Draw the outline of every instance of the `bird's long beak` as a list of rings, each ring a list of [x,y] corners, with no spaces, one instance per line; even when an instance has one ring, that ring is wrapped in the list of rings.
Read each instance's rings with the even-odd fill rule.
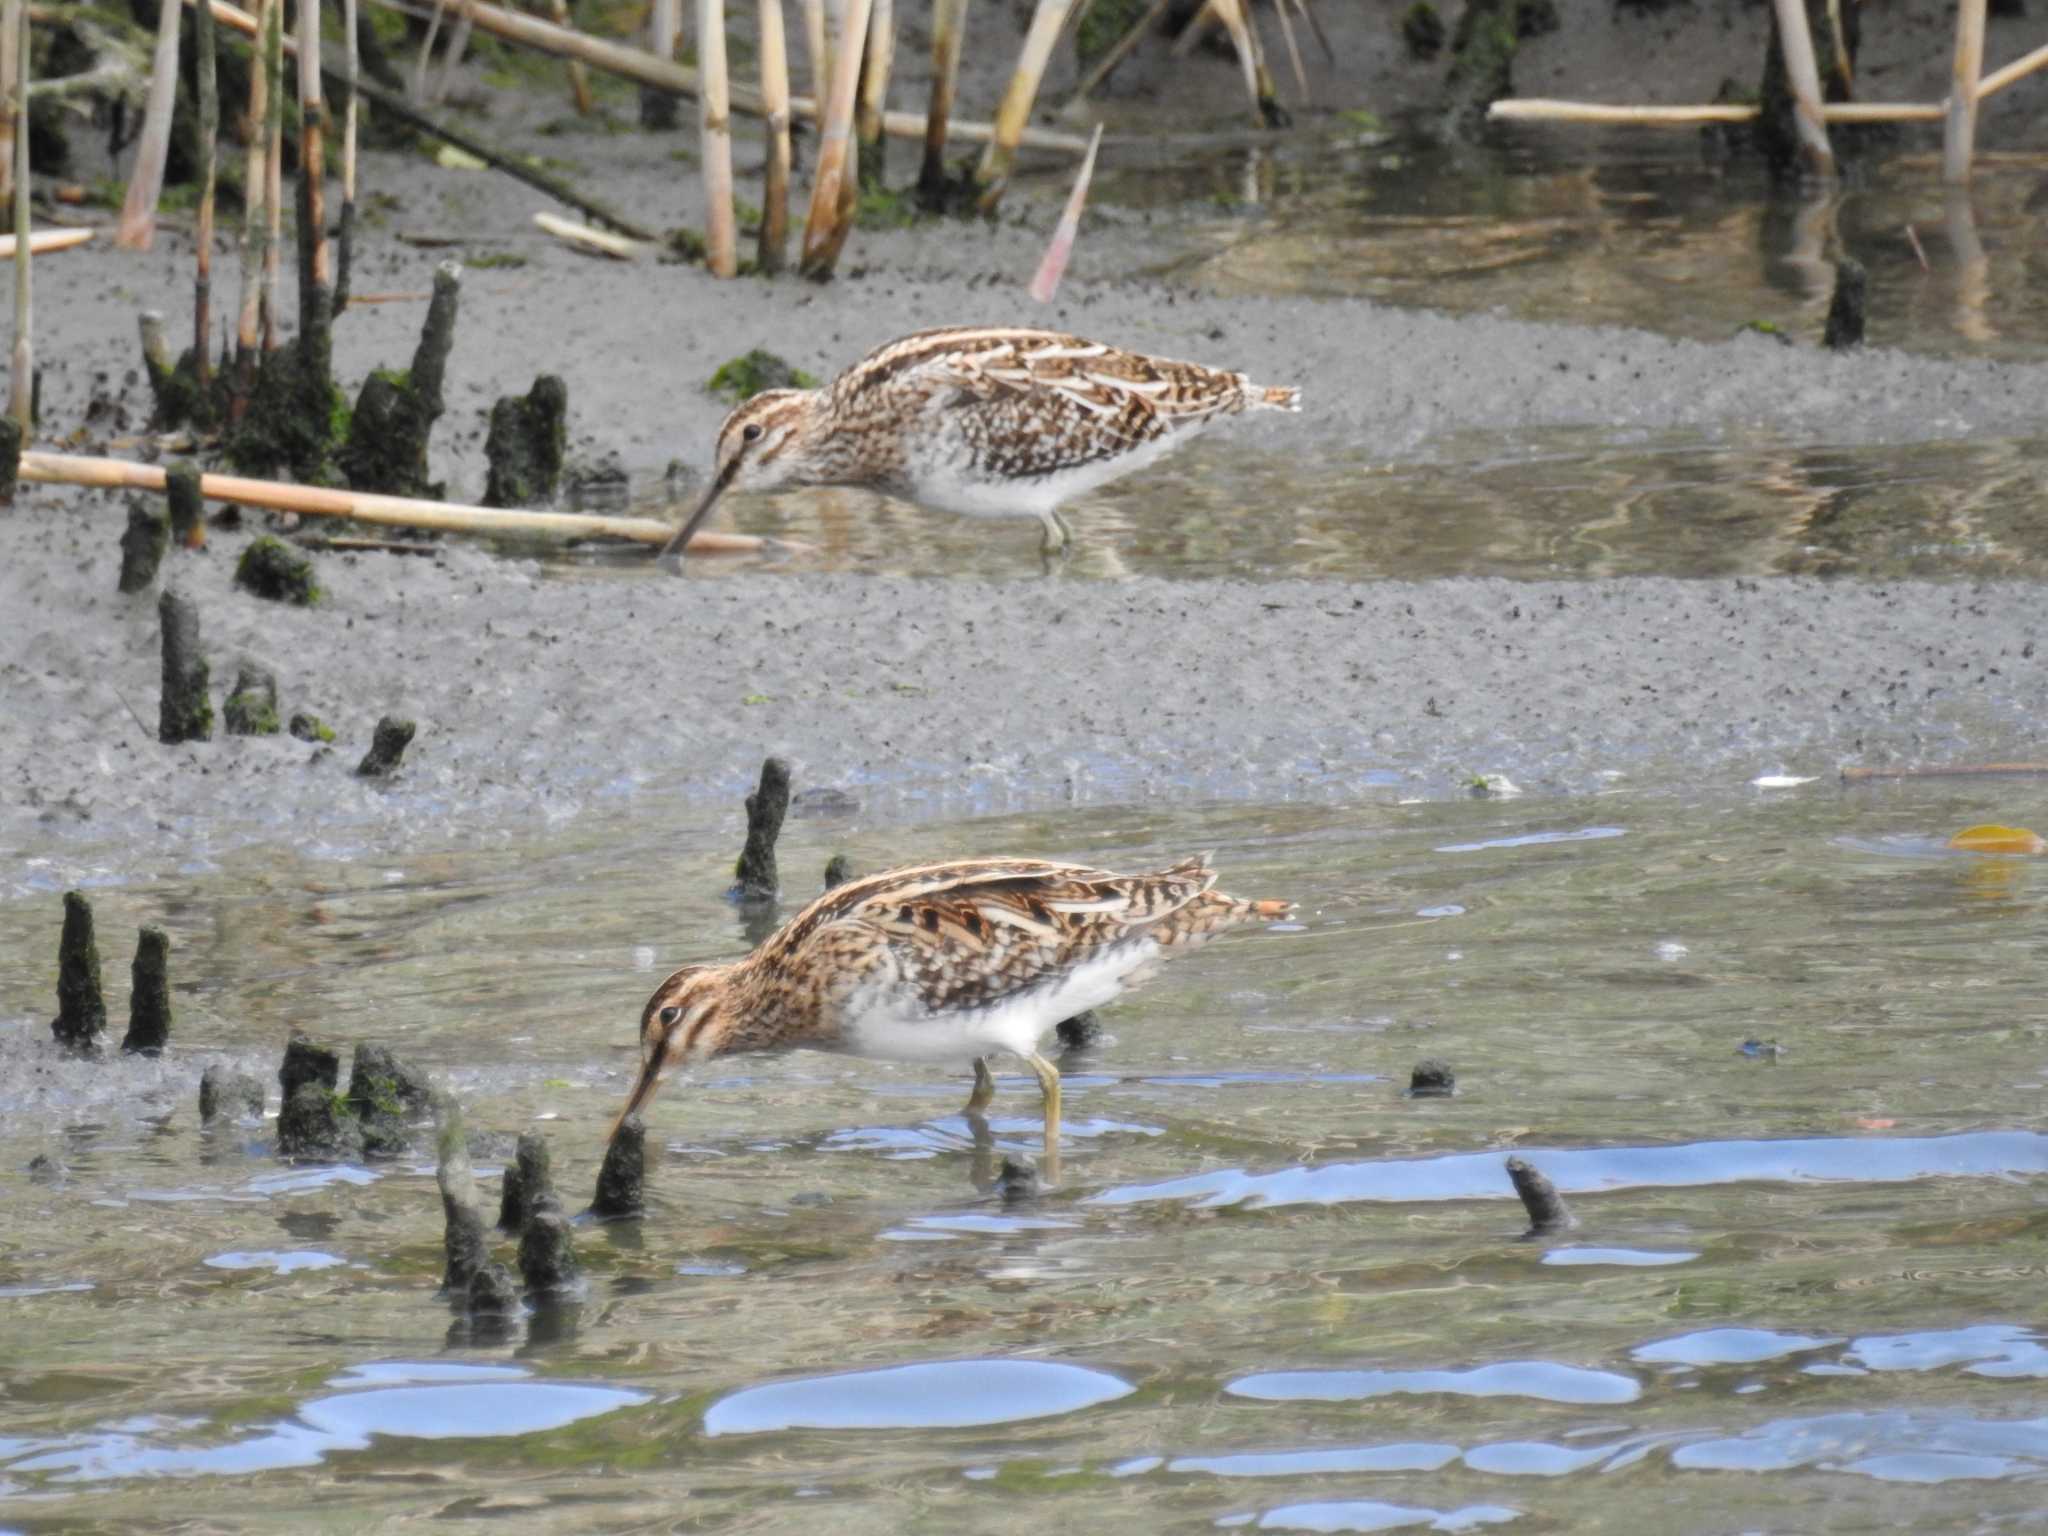
[[[660,552],[656,563],[677,576],[682,573],[684,553],[692,535],[707,518],[722,495],[729,486],[737,470],[739,461],[735,459],[716,475],[695,508]]]
[[[608,1142],[615,1139],[626,1118],[638,1111],[651,1101],[659,1087],[661,1071],[666,1061],[667,1041],[665,1037],[657,1038],[645,1059],[627,1100],[608,1135]]]

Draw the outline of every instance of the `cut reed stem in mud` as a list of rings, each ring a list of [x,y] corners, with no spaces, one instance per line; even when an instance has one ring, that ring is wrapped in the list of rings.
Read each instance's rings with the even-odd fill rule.
[[[1835,160],[1827,134],[1817,62],[1804,0],[1772,0],[1778,24],[1780,48],[1790,91],[1794,99],[1794,123],[1807,171],[1816,177],[1831,178],[1835,175]]]
[[[946,196],[947,182],[944,158],[961,57],[968,0],[933,0],[932,81],[926,119],[923,157],[918,184],[920,194],[927,207],[938,207]]]
[[[357,146],[360,110],[360,75],[357,38],[358,0],[342,0],[345,43],[344,62],[344,85],[346,96],[343,127],[342,207],[338,229],[337,256],[333,301],[335,314],[341,313],[349,302],[356,206],[357,168]],[[211,6],[201,5],[197,8],[211,17]]]
[[[831,72],[830,53],[827,37],[826,9],[824,0],[800,0],[805,36],[806,55],[811,87],[811,100],[806,110],[814,124],[819,121],[822,105],[828,95]]]
[[[146,108],[134,166],[115,233],[115,243],[122,248],[145,251],[151,248],[169,145],[178,78],[178,40],[181,0],[161,0],[157,35]]]
[[[881,147],[883,118],[893,60],[895,32],[894,0],[872,0],[861,72],[856,117],[856,130],[860,147],[860,178],[869,182],[879,181],[882,173]]]
[[[497,509],[214,474],[200,476],[200,493],[207,499],[305,515],[347,518],[366,523],[488,535],[607,538],[661,547],[676,532],[674,524],[652,519]],[[22,455],[20,478],[26,482],[162,492],[167,475],[163,467],[116,459],[30,451]],[[755,553],[769,546],[801,551],[802,544],[731,533],[698,531],[690,541],[689,553]]]
[[[252,392],[261,338],[261,290],[265,240],[268,223],[265,201],[270,184],[267,167],[268,139],[263,127],[267,120],[269,85],[260,38],[275,0],[259,0],[255,21],[259,43],[251,51],[247,113],[249,128],[245,162],[243,223],[240,241],[241,291],[237,324],[233,382],[228,413],[231,425],[240,421]]]
[[[786,266],[791,158],[788,69],[782,0],[757,0],[761,87],[767,114],[762,215],[757,242],[757,265],[764,274],[776,274]]]
[[[978,204],[983,212],[991,211],[999,201],[1007,182],[1047,65],[1075,0],[1037,0],[1030,26],[996,116],[993,137],[975,174],[982,189]]]
[[[830,276],[850,225],[842,213],[842,192],[847,182],[852,123],[862,50],[857,42],[866,36],[869,0],[842,0],[840,42],[833,59],[833,76],[822,128],[819,154],[804,235],[800,269],[805,276],[820,279]]]
[[[299,0],[298,83],[300,114],[300,171],[304,248],[310,271],[302,273],[301,328],[307,324],[306,283],[323,290],[331,290],[332,277],[325,233],[325,113],[321,74],[320,0]]]
[[[723,0],[697,0],[698,49],[703,89],[700,98],[700,152],[706,201],[706,264],[715,276],[729,278],[737,273],[736,233],[733,200],[730,118]]]
[[[195,14],[195,61],[199,117],[198,134],[201,192],[197,218],[193,311],[194,331],[194,376],[204,399],[211,377],[211,284],[216,208],[219,110],[215,27],[210,9],[201,5]]]
[[[1986,0],[1959,0],[1951,85],[1944,135],[1943,181],[1957,186],[1970,180],[1985,38]]]
[[[261,286],[261,322],[263,351],[275,351],[279,345],[278,292],[281,268],[282,234],[282,165],[284,86],[283,61],[283,0],[270,0],[263,33],[263,69],[268,81],[265,123],[265,198],[266,228]]]
[[[20,442],[30,442],[34,395],[34,353],[32,337],[32,268],[33,240],[29,225],[31,194],[28,108],[31,65],[27,0],[9,0],[1,23],[14,35],[14,70],[10,84],[15,122],[13,150],[13,206],[15,241],[15,332],[12,360],[9,413],[20,429]]]

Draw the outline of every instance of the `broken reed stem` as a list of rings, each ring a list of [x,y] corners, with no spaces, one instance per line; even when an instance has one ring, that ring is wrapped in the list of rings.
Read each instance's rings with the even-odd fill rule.
[[[656,546],[666,545],[676,531],[674,524],[650,519],[496,509],[208,473],[199,478],[199,491],[205,498],[247,506],[391,526],[425,528],[471,534],[615,539]],[[163,492],[167,480],[164,467],[117,459],[30,451],[22,454],[20,476],[24,482]],[[754,553],[771,544],[784,548],[803,548],[791,541],[700,530],[691,539],[689,553]]]
[[[1822,95],[1814,50],[1804,0],[1773,0],[1787,81],[1794,98],[1794,123],[1808,171],[1818,178],[1832,178],[1836,169],[1822,110]]]
[[[764,274],[780,273],[786,266],[791,158],[788,67],[782,0],[758,0],[758,18],[761,90],[767,108],[763,206],[757,246],[757,265]]]
[[[1953,185],[1962,185],[1970,179],[1985,37],[1986,0],[1959,0],[1955,46],[1944,136],[1943,181]]]
[[[244,178],[244,216],[240,242],[241,292],[237,326],[234,385],[228,411],[230,424],[240,421],[252,390],[260,341],[261,287],[265,234],[268,227],[265,199],[268,190],[267,139],[263,126],[267,122],[269,86],[260,45],[251,50],[247,120],[250,126]],[[280,0],[259,0],[255,20],[259,38],[271,7]]]
[[[333,312],[338,315],[347,307],[349,296],[357,181],[357,144],[360,108],[358,44],[357,40],[358,0],[342,0],[344,38],[344,81],[346,100],[344,111],[342,182],[343,201],[338,230]],[[210,12],[210,7],[202,5],[200,9]]]
[[[806,50],[812,94],[808,115],[815,124],[820,120],[823,104],[828,96],[831,73],[830,55],[826,30],[826,8],[823,0],[800,0],[805,31]]]
[[[841,43],[833,59],[831,87],[822,126],[820,147],[802,247],[800,271],[817,280],[830,276],[848,229],[841,215],[842,183],[846,179],[851,127],[862,50],[856,41],[866,36],[870,0],[843,0],[840,31]]]
[[[1761,110],[1753,104],[1719,103],[1664,106],[1620,106],[1549,99],[1500,99],[1489,106],[1488,117],[1497,119],[1569,122],[1591,124],[1684,127],[1713,123],[1745,123],[1755,121]],[[1831,123],[1930,122],[1943,120],[1945,108],[1937,104],[1847,102],[1823,103],[1822,116]],[[2040,63],[2048,66],[2048,51]],[[1980,89],[1980,99],[1990,92]]]
[[[301,274],[301,332],[308,328],[310,288],[330,289],[332,280],[325,236],[324,151],[325,113],[321,77],[320,0],[299,0],[298,84],[301,120],[301,158],[300,169],[305,227],[304,239],[311,272]]]
[[[1029,30],[996,116],[993,137],[977,169],[977,180],[983,190],[978,204],[984,213],[994,210],[1006,185],[1045,70],[1075,0],[1037,0]]]
[[[919,192],[929,207],[943,201],[947,183],[944,160],[949,120],[955,96],[963,42],[967,0],[933,0],[932,83],[927,112],[923,159],[919,180]]]
[[[57,230],[39,230],[31,234],[29,243],[34,254],[43,255],[74,248],[90,241],[99,232],[91,227]],[[10,260],[14,257],[17,245],[16,235],[10,234],[0,235],[0,260]],[[4,24],[0,24],[0,30],[4,30]]]
[[[1090,148],[1083,162],[1051,242],[1029,289],[1030,296],[1039,303],[1051,303],[1070,259],[1094,169],[1103,127],[1098,122],[1091,137]]]
[[[120,248],[147,251],[153,243],[156,209],[161,194],[178,79],[178,40],[181,0],[161,0],[157,36],[144,121],[135,162],[114,239]]]
[[[1071,94],[1062,110],[1071,110],[1084,100],[1143,38],[1156,26],[1172,0],[1152,0],[1145,13],[1091,69]]]
[[[1976,93],[1979,101],[2005,89],[2030,74],[2048,67],[2048,45],[2044,45],[1981,78]]]
[[[12,86],[17,119],[14,141],[15,316],[15,328],[9,413],[20,429],[20,442],[25,445],[30,441],[34,395],[34,354],[32,336],[32,243],[29,221],[31,196],[28,107],[31,66],[27,0],[9,0],[4,22],[15,38],[15,72]]]
[[[197,78],[201,194],[198,213],[194,299],[194,360],[196,381],[204,397],[211,380],[210,335],[211,275],[215,229],[219,117],[215,26],[210,8],[199,6],[195,18],[195,59]]]
[[[266,143],[265,173],[266,187],[265,197],[266,229],[260,303],[263,351],[274,351],[279,345],[278,287],[281,263],[282,225],[283,61],[283,0],[270,0],[264,31],[263,54],[268,96],[264,132]]]
[[[466,0],[466,10],[479,28],[501,38],[560,56],[579,57],[599,70],[695,99],[700,89],[697,72],[636,49],[560,28],[540,18],[511,11],[483,0]],[[1087,149],[1084,137],[1025,126],[1017,142],[1022,147],[1068,154],[1078,159]],[[925,130],[924,114],[896,111],[884,113],[883,129],[890,136],[922,140]],[[951,136],[962,141],[985,143],[994,137],[994,128],[987,122],[961,118],[950,125]],[[731,110],[750,116],[765,116],[765,106],[752,88],[735,86],[729,90]],[[246,30],[247,14],[225,0],[214,0],[215,17]],[[794,117],[819,118],[821,102],[813,96],[793,96],[790,105]],[[413,0],[373,0],[382,7],[411,15],[426,14]]]
[[[727,279],[737,274],[737,263],[724,5],[722,0],[697,0],[698,50],[703,88],[700,99],[700,145],[706,201],[706,264],[713,275]]]
[[[894,0],[872,0],[860,81],[856,123],[864,175],[871,182],[879,180],[882,169],[880,152],[883,119],[894,50]]]

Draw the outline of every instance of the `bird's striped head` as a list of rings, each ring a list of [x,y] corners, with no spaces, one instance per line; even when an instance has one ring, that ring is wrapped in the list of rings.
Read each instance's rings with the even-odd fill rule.
[[[711,482],[698,504],[661,553],[664,563],[676,563],[692,535],[729,489],[767,490],[802,478],[806,463],[802,442],[817,395],[813,390],[777,389],[760,392],[733,410],[721,425],[716,442]]]
[[[737,1021],[727,1001],[727,966],[693,965],[680,968],[663,981],[644,1006],[640,1026],[641,1062],[632,1089],[610,1132],[614,1137],[626,1118],[645,1107],[653,1099],[663,1079],[679,1068],[689,1068],[720,1054]]]

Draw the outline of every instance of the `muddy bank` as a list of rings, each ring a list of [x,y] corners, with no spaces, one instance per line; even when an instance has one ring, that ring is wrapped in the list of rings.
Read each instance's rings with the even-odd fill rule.
[[[333,748],[276,735],[162,746],[147,729],[159,665],[155,605],[113,593],[116,552],[96,519],[47,520],[44,546],[0,575],[0,605],[31,616],[8,645],[5,843],[16,854],[105,841],[166,858],[256,837],[349,847],[514,829],[627,794],[667,821],[734,805],[768,749],[791,758],[799,784],[840,784],[883,814],[946,814],[1064,800],[1458,794],[1471,774],[1500,771],[1534,789],[1584,791],[1612,782],[1739,782],[1760,771],[2036,753],[2038,722],[2048,715],[2048,625],[2032,587],[1696,581],[1343,583],[978,582],[757,574],[694,582],[638,573],[563,582],[535,564],[456,547],[433,561],[356,555],[325,560],[318,608],[269,605],[230,588],[231,539],[174,567],[220,659],[253,653],[276,671],[282,709],[312,709],[340,733]],[[385,712],[420,722],[403,769],[388,782],[360,779],[353,769]]]

